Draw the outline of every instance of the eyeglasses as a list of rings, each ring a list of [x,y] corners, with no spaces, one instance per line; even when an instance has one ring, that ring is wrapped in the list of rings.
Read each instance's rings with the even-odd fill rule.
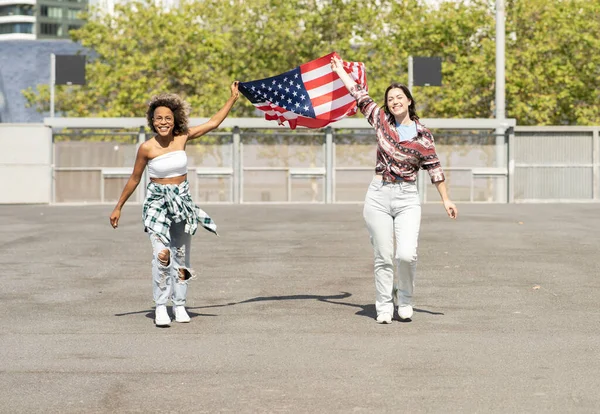
[[[168,124],[173,123],[174,120],[173,117],[169,116],[167,116],[163,118],[164,117],[160,116],[153,118],[153,120],[156,123],[162,123],[163,121]]]

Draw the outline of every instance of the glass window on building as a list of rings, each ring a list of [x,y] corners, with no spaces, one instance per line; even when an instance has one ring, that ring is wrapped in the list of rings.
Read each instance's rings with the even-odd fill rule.
[[[63,17],[63,10],[61,7],[57,7],[42,5],[40,10],[41,14],[41,16],[59,19]]]
[[[0,34],[7,34],[18,33],[33,34],[33,23],[5,23],[0,25]]]
[[[79,9],[73,9],[69,8],[68,10],[67,8],[67,19],[71,20],[75,20],[79,19],[79,14],[83,11]]]
[[[33,16],[33,5],[8,5],[6,6],[0,6],[0,16]]]
[[[40,34],[42,35],[46,35],[55,36],[59,37],[63,35],[63,29],[61,24],[49,23],[41,23],[40,28]]]

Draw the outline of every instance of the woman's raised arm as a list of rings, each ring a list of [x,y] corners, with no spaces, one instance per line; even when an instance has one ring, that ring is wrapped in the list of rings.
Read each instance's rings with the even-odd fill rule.
[[[237,99],[239,98],[238,81],[234,81],[231,86],[231,95],[223,107],[205,123],[198,126],[192,127],[189,128],[187,138],[188,140],[196,138],[201,136],[217,128],[223,121],[226,118]]]

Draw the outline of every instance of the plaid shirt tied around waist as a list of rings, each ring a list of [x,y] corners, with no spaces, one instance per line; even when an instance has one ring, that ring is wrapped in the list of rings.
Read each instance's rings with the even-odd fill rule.
[[[143,220],[146,231],[156,234],[166,246],[170,241],[170,235],[169,231],[171,222],[179,223],[186,220],[185,232],[194,235],[200,223],[207,230],[217,235],[216,225],[206,212],[201,209],[193,202],[189,192],[189,182],[186,180],[179,185],[171,184],[158,184],[151,181],[147,187],[147,193],[143,208]]]

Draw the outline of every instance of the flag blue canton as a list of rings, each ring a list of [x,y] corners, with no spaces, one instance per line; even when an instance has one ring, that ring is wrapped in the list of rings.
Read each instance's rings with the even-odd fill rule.
[[[240,83],[240,91],[254,104],[267,101],[288,111],[307,117],[314,118],[315,114],[309,95],[303,83],[300,68],[298,67],[280,75],[260,80]]]

